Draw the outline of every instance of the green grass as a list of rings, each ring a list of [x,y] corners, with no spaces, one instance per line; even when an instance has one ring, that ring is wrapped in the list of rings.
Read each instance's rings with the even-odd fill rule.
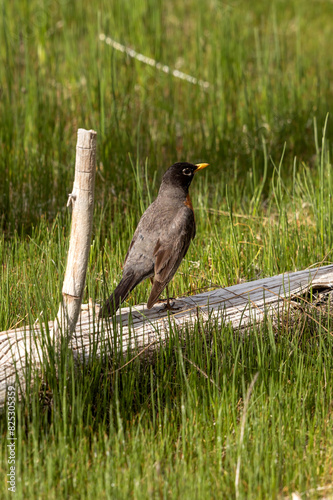
[[[173,1],[89,2],[1,1],[0,49],[0,330],[55,318],[60,298],[68,245],[70,217],[65,208],[67,196],[72,189],[77,127],[94,128],[99,133],[94,230],[84,299],[102,300],[121,277],[121,265],[139,216],[155,196],[164,170],[176,160],[209,161],[210,167],[196,177],[190,190],[196,211],[197,236],[171,286],[172,295],[187,295],[216,285],[222,286],[332,261],[332,127],[329,115],[332,105],[331,23],[333,3],[300,0],[264,2]],[[140,357],[129,363],[117,355],[110,363],[97,359],[75,372],[72,357],[63,351],[57,366],[48,364],[22,403],[17,403],[17,498],[205,498],[288,498],[296,490],[305,498],[318,498],[332,494],[333,430],[332,413],[333,366],[331,314],[329,304],[319,311],[312,305],[304,313],[240,333],[214,324],[196,326],[195,331],[171,332],[170,342],[149,361]],[[206,91],[134,60],[98,40],[101,32],[145,55],[212,84]],[[9,497],[7,482],[6,414],[0,416],[1,437],[0,497]],[[143,283],[129,296],[128,305],[147,300],[149,284]],[[243,420],[247,390],[258,373]],[[235,486],[237,462],[240,472],[237,490]]]

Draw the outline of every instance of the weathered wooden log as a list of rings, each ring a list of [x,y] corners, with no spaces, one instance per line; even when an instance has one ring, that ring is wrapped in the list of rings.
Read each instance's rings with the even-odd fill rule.
[[[112,356],[114,349],[121,351],[125,356],[157,349],[167,341],[170,331],[170,325],[181,333],[185,326],[193,326],[198,319],[209,325],[212,320],[216,324],[231,324],[235,330],[248,327],[252,324],[259,323],[268,315],[274,317],[288,311],[291,302],[305,294],[310,290],[329,290],[333,288],[333,264],[324,267],[288,273],[199,294],[194,296],[177,299],[174,306],[178,308],[170,312],[165,311],[163,304],[156,304],[152,310],[146,310],[145,303],[131,308],[123,307],[117,314],[115,318],[100,320],[94,307],[83,306],[74,332],[69,345],[76,358],[88,361],[97,356]],[[21,328],[0,333],[0,406],[4,405],[7,387],[13,384],[17,375],[22,378],[20,358],[27,356],[30,362],[40,366],[43,361],[40,355],[40,351],[36,346],[42,335],[41,329],[37,324],[32,330]],[[53,325],[51,321],[47,329],[52,330]]]

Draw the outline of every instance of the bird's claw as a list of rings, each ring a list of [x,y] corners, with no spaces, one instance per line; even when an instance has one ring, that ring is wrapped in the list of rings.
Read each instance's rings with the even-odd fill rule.
[[[168,302],[168,299],[160,299],[159,302],[165,302],[160,309],[161,313],[163,311],[173,311],[178,310],[182,307],[180,305],[176,305],[176,301],[170,302],[170,299]]]

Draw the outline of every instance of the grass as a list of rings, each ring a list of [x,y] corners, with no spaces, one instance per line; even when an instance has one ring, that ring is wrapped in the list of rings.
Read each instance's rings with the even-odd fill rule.
[[[197,236],[171,286],[172,295],[188,295],[215,285],[222,286],[332,261],[332,123],[328,114],[332,107],[331,23],[333,5],[329,2],[281,1],[224,3],[209,1],[69,2],[1,1],[0,41],[0,263],[0,330],[33,323],[43,310],[42,320],[54,319],[58,309],[68,245],[70,218],[64,207],[73,182],[76,128],[94,128],[98,133],[98,161],[95,218],[85,298],[100,301],[121,276],[121,264],[140,214],[156,195],[163,170],[176,160],[207,161],[212,165],[194,180],[191,192],[196,212]],[[198,325],[194,331],[172,332],[170,342],[149,362],[138,358],[123,368],[125,361],[117,357],[108,363],[99,359],[75,371],[72,358],[63,352],[57,366],[47,365],[23,402],[17,404],[16,494],[20,498],[91,498],[92,494],[100,498],[288,498],[297,490],[303,498],[319,498],[332,494],[332,330],[329,304],[316,313],[313,307],[290,322],[266,323],[243,334],[213,325]],[[150,57],[210,83],[207,91],[154,69],[110,48],[98,39],[101,32]],[[0,491],[3,498],[9,497],[5,412],[0,417],[1,436]],[[147,283],[143,283],[129,296],[129,305],[147,300]],[[246,406],[246,396],[252,381],[256,380]]]

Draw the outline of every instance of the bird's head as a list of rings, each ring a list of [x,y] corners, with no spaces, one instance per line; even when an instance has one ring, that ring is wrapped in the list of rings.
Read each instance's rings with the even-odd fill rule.
[[[176,188],[181,188],[187,193],[190,185],[195,174],[209,165],[208,163],[193,164],[186,162],[179,162],[172,165],[166,172],[163,177],[161,187],[164,185],[173,186]]]

